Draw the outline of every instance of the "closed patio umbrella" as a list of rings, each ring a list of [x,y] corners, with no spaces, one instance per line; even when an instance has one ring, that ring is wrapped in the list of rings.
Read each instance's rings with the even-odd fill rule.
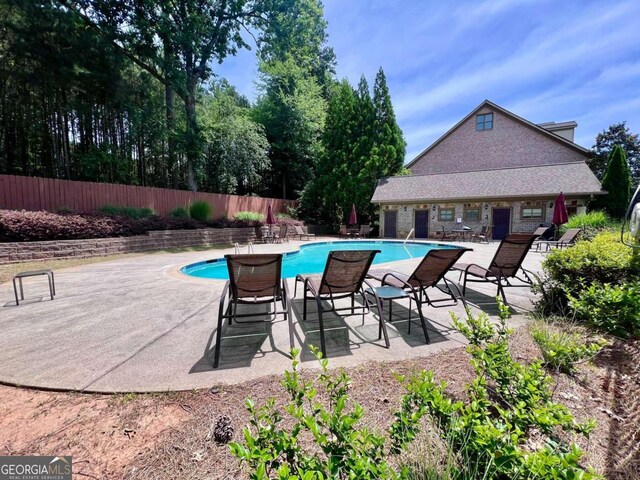
[[[568,213],[564,196],[562,191],[555,200],[553,216],[553,222],[556,227],[556,237],[559,229],[559,226],[568,222]]]
[[[267,213],[266,222],[269,226],[269,235],[271,238],[272,234],[272,225],[276,223],[275,218],[273,214],[272,206],[269,202],[268,206],[268,210]]]
[[[355,204],[352,204],[352,207],[349,221],[349,225],[357,225],[357,218]]]

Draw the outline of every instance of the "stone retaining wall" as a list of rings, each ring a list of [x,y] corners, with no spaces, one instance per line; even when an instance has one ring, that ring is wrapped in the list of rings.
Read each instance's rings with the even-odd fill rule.
[[[176,248],[232,244],[236,242],[245,243],[256,238],[254,228],[228,228],[226,229],[212,229],[153,231],[145,235],[131,237],[31,242],[0,243],[0,264],[16,262],[57,258],[74,258],[100,256],[128,253],[143,252]]]

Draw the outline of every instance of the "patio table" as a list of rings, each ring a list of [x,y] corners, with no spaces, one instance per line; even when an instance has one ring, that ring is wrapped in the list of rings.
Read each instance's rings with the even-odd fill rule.
[[[462,241],[468,241],[473,233],[473,230],[469,229],[452,229],[454,230],[450,231],[456,235],[456,241],[460,236],[462,239]]]

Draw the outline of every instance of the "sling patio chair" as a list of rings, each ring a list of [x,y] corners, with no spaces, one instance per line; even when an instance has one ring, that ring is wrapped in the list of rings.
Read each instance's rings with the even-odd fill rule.
[[[272,235],[261,226],[256,224],[255,229],[256,243],[265,243],[272,242],[274,238],[274,236]]]
[[[217,334],[213,367],[218,368],[223,332],[223,325],[224,319],[228,319],[228,324],[239,326],[250,324],[262,323],[275,320],[278,315],[283,315],[288,324],[289,332],[290,348],[294,347],[292,316],[287,282],[281,276],[282,254],[225,254],[229,275],[229,279],[226,283],[220,298],[217,327]],[[245,305],[252,306],[273,304],[273,311],[258,313],[238,313],[238,305]],[[254,317],[254,320],[237,320]],[[283,309],[278,310],[279,301]],[[264,317],[259,320],[255,317]]]
[[[308,240],[312,239],[310,238],[315,238],[315,234],[310,234],[306,229],[306,227],[300,226],[294,226],[295,235],[299,236],[299,239],[302,240],[304,236]]]
[[[349,237],[349,233],[347,225],[340,225],[339,233],[339,237],[342,238],[347,238]]]
[[[370,234],[370,225],[361,225],[360,228],[359,234],[358,234],[360,238],[368,238]]]
[[[279,229],[279,231],[275,236],[275,242],[280,243],[284,241],[289,241],[288,238],[288,229],[287,225],[281,225]]]
[[[441,239],[442,241],[449,240],[457,240],[458,238],[458,234],[453,232],[446,232],[444,225],[442,226],[441,235]]]
[[[369,271],[367,278],[371,278],[379,281],[382,287],[387,286],[395,287],[403,290],[409,294],[409,318],[408,333],[411,333],[411,302],[415,300],[426,343],[430,343],[428,332],[422,309],[423,304],[436,308],[449,307],[457,304],[459,298],[466,307],[466,303],[457,286],[450,282],[445,275],[464,253],[472,250],[468,248],[443,248],[441,249],[433,249],[428,252],[410,276],[399,272],[379,269]],[[447,295],[447,298],[437,299],[431,299],[426,292],[432,287]],[[372,293],[376,296],[375,288]],[[442,281],[444,286],[438,285]],[[456,294],[451,287],[455,287]],[[376,304],[380,303],[376,297]]]
[[[486,226],[486,225],[481,227],[481,231],[477,233],[473,233],[471,236],[471,240],[472,242],[477,240],[480,243],[484,241],[484,243],[489,243],[489,238],[491,238],[492,232],[493,227],[490,225]]]
[[[536,275],[522,268],[522,264],[536,236],[531,234],[508,234],[501,242],[488,268],[475,264],[455,264],[451,269],[460,272],[460,280],[464,276],[462,295],[465,296],[467,282],[488,282],[497,285],[497,293],[501,295],[505,304],[508,304],[505,296],[504,287],[529,286],[533,284],[531,277]],[[509,280],[517,279],[525,285],[513,285]],[[518,276],[520,272],[522,277]]]
[[[563,234],[561,238],[556,241],[548,240],[536,242],[536,251],[540,250],[542,246],[545,246],[548,252],[552,247],[561,248],[568,247],[574,244],[577,238],[581,231],[578,227],[573,229],[569,229]]]
[[[298,282],[303,283],[303,321],[307,321],[307,300],[315,300],[317,305],[319,329],[322,355],[326,357],[325,332],[323,313],[349,310],[351,313],[346,315],[355,315],[357,310],[361,311],[363,322],[365,314],[369,312],[369,304],[363,286],[372,287],[364,280],[375,256],[381,250],[344,250],[342,251],[330,251],[327,260],[323,274],[306,276],[297,275],[295,280],[294,299],[296,295]],[[379,340],[384,335],[386,347],[389,348],[389,341],[384,321],[380,317]],[[351,307],[336,308],[335,299],[351,298]],[[360,294],[364,300],[363,307],[355,306],[355,294]],[[322,300],[329,300],[332,308],[324,309]]]

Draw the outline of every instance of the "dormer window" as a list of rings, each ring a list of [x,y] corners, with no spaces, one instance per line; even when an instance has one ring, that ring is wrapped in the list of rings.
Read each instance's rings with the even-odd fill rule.
[[[476,115],[476,131],[492,130],[493,124],[493,113],[482,114]]]

